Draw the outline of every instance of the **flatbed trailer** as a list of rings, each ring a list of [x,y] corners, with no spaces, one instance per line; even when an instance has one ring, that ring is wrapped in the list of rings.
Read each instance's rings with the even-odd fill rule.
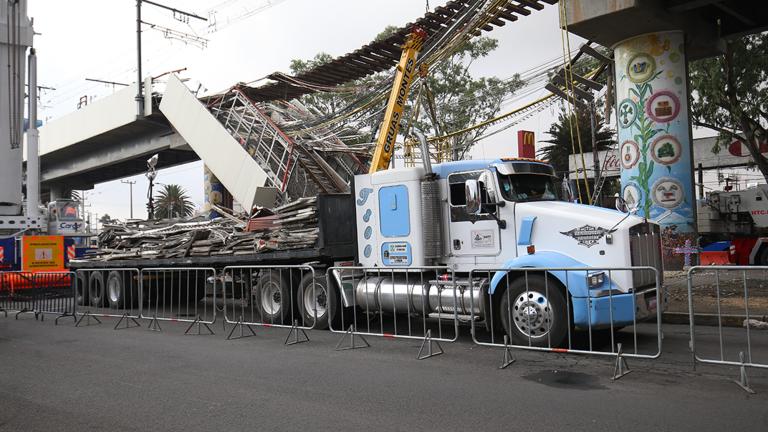
[[[313,248],[274,250],[248,254],[162,258],[148,258],[101,260],[70,260],[69,269],[77,274],[75,301],[81,306],[127,311],[162,297],[169,303],[183,303],[190,305],[214,293],[216,299],[227,301],[247,299],[259,304],[269,303],[258,298],[269,290],[274,298],[293,298],[289,314],[280,308],[279,302],[262,309],[261,313],[265,320],[282,323],[284,318],[297,312],[306,314],[304,321],[315,318],[311,311],[313,302],[337,302],[340,296],[326,288],[325,268],[342,263],[356,262],[357,240],[355,221],[355,202],[351,194],[328,194],[318,196],[317,207],[318,240]],[[139,295],[139,279],[143,288]],[[163,294],[156,294],[159,288]]]

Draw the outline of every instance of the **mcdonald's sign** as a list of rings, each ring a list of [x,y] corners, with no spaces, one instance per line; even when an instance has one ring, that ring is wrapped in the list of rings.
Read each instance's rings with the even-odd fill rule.
[[[519,130],[517,134],[518,142],[518,157],[525,158],[529,158],[534,159],[536,151],[535,148],[535,134],[531,131]]]

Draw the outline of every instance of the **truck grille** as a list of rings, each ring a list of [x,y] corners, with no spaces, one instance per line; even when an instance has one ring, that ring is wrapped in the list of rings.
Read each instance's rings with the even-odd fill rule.
[[[660,229],[658,225],[649,223],[641,223],[630,228],[629,232],[630,240],[630,244],[631,266],[647,266],[656,268],[658,270],[660,279],[663,279],[663,270],[661,250],[661,242]],[[633,286],[636,291],[643,288],[656,286],[655,273],[651,271],[635,271],[633,274]]]

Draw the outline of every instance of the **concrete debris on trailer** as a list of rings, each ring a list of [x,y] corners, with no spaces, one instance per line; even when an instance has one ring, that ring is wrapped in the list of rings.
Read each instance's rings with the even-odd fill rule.
[[[86,256],[90,260],[104,261],[125,260],[142,258],[157,259],[229,255],[247,255],[274,250],[283,250],[307,248],[315,246],[319,233],[317,214],[316,196],[297,200],[273,210],[259,209],[249,219],[230,215],[212,220],[205,220],[201,217],[179,220],[145,221],[106,226],[99,236],[100,249]]]

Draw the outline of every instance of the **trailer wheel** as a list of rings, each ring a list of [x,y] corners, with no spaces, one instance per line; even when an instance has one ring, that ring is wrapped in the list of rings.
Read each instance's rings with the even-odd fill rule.
[[[98,307],[102,307],[105,303],[105,287],[103,273],[99,271],[94,271],[89,275],[88,292],[91,306]]]
[[[281,272],[276,272],[267,270],[262,273],[258,280],[258,289],[259,297],[258,306],[263,322],[270,324],[290,324],[294,317],[292,303],[291,288],[289,283]]]
[[[77,272],[76,278],[75,297],[76,295],[75,301],[78,306],[86,306],[88,303],[88,280],[84,272]]]
[[[546,285],[544,275],[528,275],[527,280],[523,277],[515,279],[503,293],[499,305],[499,315],[504,329],[514,345],[529,345],[537,347],[559,347],[565,340],[568,328],[566,302],[564,295],[560,288],[549,278]]]
[[[106,283],[106,293],[108,302],[110,307],[115,309],[128,308],[134,307],[138,302],[138,283],[132,283],[130,276],[118,271],[109,271]]]
[[[327,287],[327,279],[323,276],[313,277],[313,273],[307,273],[300,283],[297,296],[300,315],[303,321],[303,325],[319,329],[327,329],[329,326],[329,318],[332,320],[335,316],[339,307],[337,295]]]

